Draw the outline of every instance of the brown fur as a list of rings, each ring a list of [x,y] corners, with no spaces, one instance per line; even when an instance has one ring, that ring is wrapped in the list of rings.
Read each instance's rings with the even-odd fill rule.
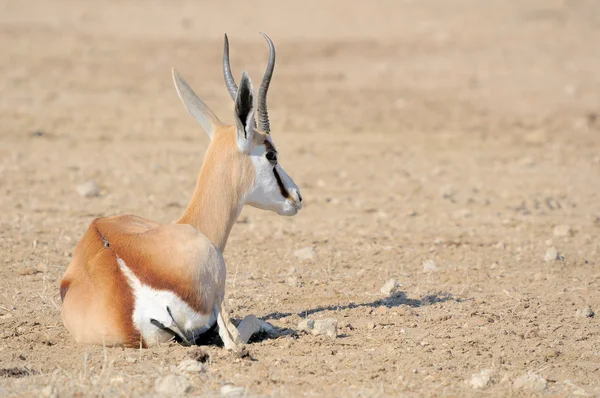
[[[61,284],[61,295],[63,299],[63,322],[78,342],[86,343],[140,345],[140,336],[133,324],[132,315],[134,304],[133,292],[117,263],[117,256],[122,259],[142,283],[157,289],[173,291],[199,313],[206,314],[211,313],[218,288],[222,290],[225,286],[215,286],[214,277],[206,267],[211,253],[210,242],[221,251],[225,248],[228,236],[241,208],[240,200],[253,184],[254,168],[248,156],[239,152],[236,143],[236,129],[232,126],[219,126],[207,151],[193,196],[184,214],[177,224],[162,225],[139,217],[131,215],[102,218],[94,220],[77,246],[72,259]],[[255,133],[255,139],[261,144],[264,140],[264,133]]]

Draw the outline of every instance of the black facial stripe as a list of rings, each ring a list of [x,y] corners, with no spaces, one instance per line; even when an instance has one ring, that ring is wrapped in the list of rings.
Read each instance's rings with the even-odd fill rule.
[[[277,152],[271,143],[267,140],[265,140],[264,143],[267,152],[271,151],[277,153]]]
[[[281,194],[284,198],[288,199],[291,197],[290,196],[283,183],[276,169],[276,167],[273,167],[273,172],[279,188]]]

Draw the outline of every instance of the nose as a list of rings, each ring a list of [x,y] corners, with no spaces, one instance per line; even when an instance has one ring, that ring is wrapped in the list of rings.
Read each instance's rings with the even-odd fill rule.
[[[293,202],[299,210],[302,206],[302,197],[298,189],[294,188],[289,191],[290,198],[291,198]]]

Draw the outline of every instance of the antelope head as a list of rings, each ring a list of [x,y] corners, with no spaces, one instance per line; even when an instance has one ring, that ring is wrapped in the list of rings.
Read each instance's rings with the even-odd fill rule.
[[[211,170],[219,168],[218,164],[222,164],[230,170],[228,181],[224,179],[221,183],[234,185],[234,195],[238,195],[240,207],[246,204],[262,209],[274,211],[280,215],[294,216],[302,206],[302,197],[297,186],[282,167],[271,133],[267,104],[267,94],[275,64],[275,51],[274,44],[268,36],[261,33],[268,43],[269,49],[269,59],[255,103],[252,81],[246,71],[243,72],[238,87],[232,74],[229,59],[229,46],[227,34],[224,38],[223,71],[226,85],[234,104],[235,125],[229,126],[223,124],[195,93],[180,75],[173,68],[173,80],[179,96],[187,110],[203,128],[211,139],[206,155],[203,170],[207,168],[207,164],[212,164]]]

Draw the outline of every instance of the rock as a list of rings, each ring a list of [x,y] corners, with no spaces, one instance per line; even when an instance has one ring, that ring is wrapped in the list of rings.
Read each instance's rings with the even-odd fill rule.
[[[385,295],[387,296],[391,296],[395,295],[399,293],[399,289],[401,286],[398,282],[398,281],[394,279],[390,279],[381,287],[380,292]]]
[[[18,274],[23,276],[28,275],[33,275],[37,273],[38,273],[38,271],[37,269],[32,267],[27,267],[29,268],[25,268],[18,271]]]
[[[303,319],[298,325],[298,329],[302,331],[310,332],[314,329],[314,325],[315,321],[311,319],[307,318],[305,319]]]
[[[448,185],[444,186],[440,189],[440,192],[443,198],[447,199],[451,199],[456,195],[456,191],[452,186]]]
[[[289,276],[291,277],[286,278],[286,284],[291,287],[299,287],[300,285],[299,279],[293,276]]]
[[[513,384],[513,387],[517,390],[522,390],[526,392],[533,393],[540,392],[546,389],[547,381],[542,377],[534,373],[530,373],[517,378]]]
[[[313,260],[316,256],[316,254],[314,248],[310,246],[295,250],[294,252],[294,256],[303,261],[308,260]]]
[[[43,331],[35,334],[31,337],[31,341],[38,342],[46,345],[51,346],[56,344],[53,337],[48,333]]]
[[[163,394],[166,396],[178,396],[186,394],[192,390],[192,386],[189,380],[185,376],[173,374],[171,374],[158,378],[155,383],[155,389],[159,394]]]
[[[545,362],[555,358],[559,357],[560,353],[561,352],[553,348],[548,348],[542,351],[542,352]]]
[[[76,188],[77,193],[81,196],[87,198],[99,196],[100,192],[100,188],[96,182],[92,180],[79,185]]]
[[[591,308],[587,307],[586,308],[580,309],[579,308],[576,312],[576,317],[591,318],[595,316],[595,315],[594,311]]]
[[[468,218],[472,216],[472,214],[470,210],[468,209],[459,209],[453,212],[453,218],[458,219]]]
[[[13,315],[10,313],[6,313],[2,315],[0,315],[0,320],[3,320],[13,318]]]
[[[524,139],[525,143],[534,146],[538,146],[544,144],[549,140],[548,136],[546,132],[542,130],[537,130],[529,133],[524,136]]]
[[[389,308],[385,306],[379,306],[375,311],[376,314],[379,315],[384,315],[388,313],[389,312]]]
[[[229,385],[223,385],[220,390],[220,394],[221,396],[234,397],[241,396],[245,395],[245,389],[244,387]]]
[[[545,253],[544,260],[547,262],[551,262],[556,260],[559,259],[559,254],[556,248],[555,247],[551,247],[547,249]]]
[[[337,338],[337,327],[338,321],[333,318],[329,318],[318,320],[314,320],[307,318],[298,323],[298,329],[304,331],[309,332],[315,335],[326,335],[332,338]]]
[[[43,273],[47,272],[48,269],[47,264],[43,263],[40,263],[36,266],[36,270],[39,272]]]
[[[40,391],[43,397],[54,398],[58,397],[58,393],[57,388],[51,385],[49,385],[45,387]]]
[[[554,236],[557,237],[570,237],[573,235],[573,231],[569,225],[558,225],[554,227],[553,232]]]
[[[423,262],[423,271],[428,272],[437,271],[438,268],[433,260],[426,260],[424,261]]]
[[[337,326],[338,322],[337,319],[331,318],[325,318],[327,319],[315,320],[312,332],[315,335],[320,335],[324,334],[331,338],[337,338]]]
[[[204,373],[206,370],[203,364],[202,364],[196,360],[192,359],[188,359],[184,360],[177,366],[177,370],[181,372],[190,373]]]
[[[479,373],[473,374],[469,383],[473,389],[482,389],[486,387],[489,383],[491,377],[492,371],[491,369],[484,369]]]
[[[124,383],[125,381],[125,380],[122,376],[118,375],[120,376],[111,377],[109,381],[111,385],[119,385]]]

